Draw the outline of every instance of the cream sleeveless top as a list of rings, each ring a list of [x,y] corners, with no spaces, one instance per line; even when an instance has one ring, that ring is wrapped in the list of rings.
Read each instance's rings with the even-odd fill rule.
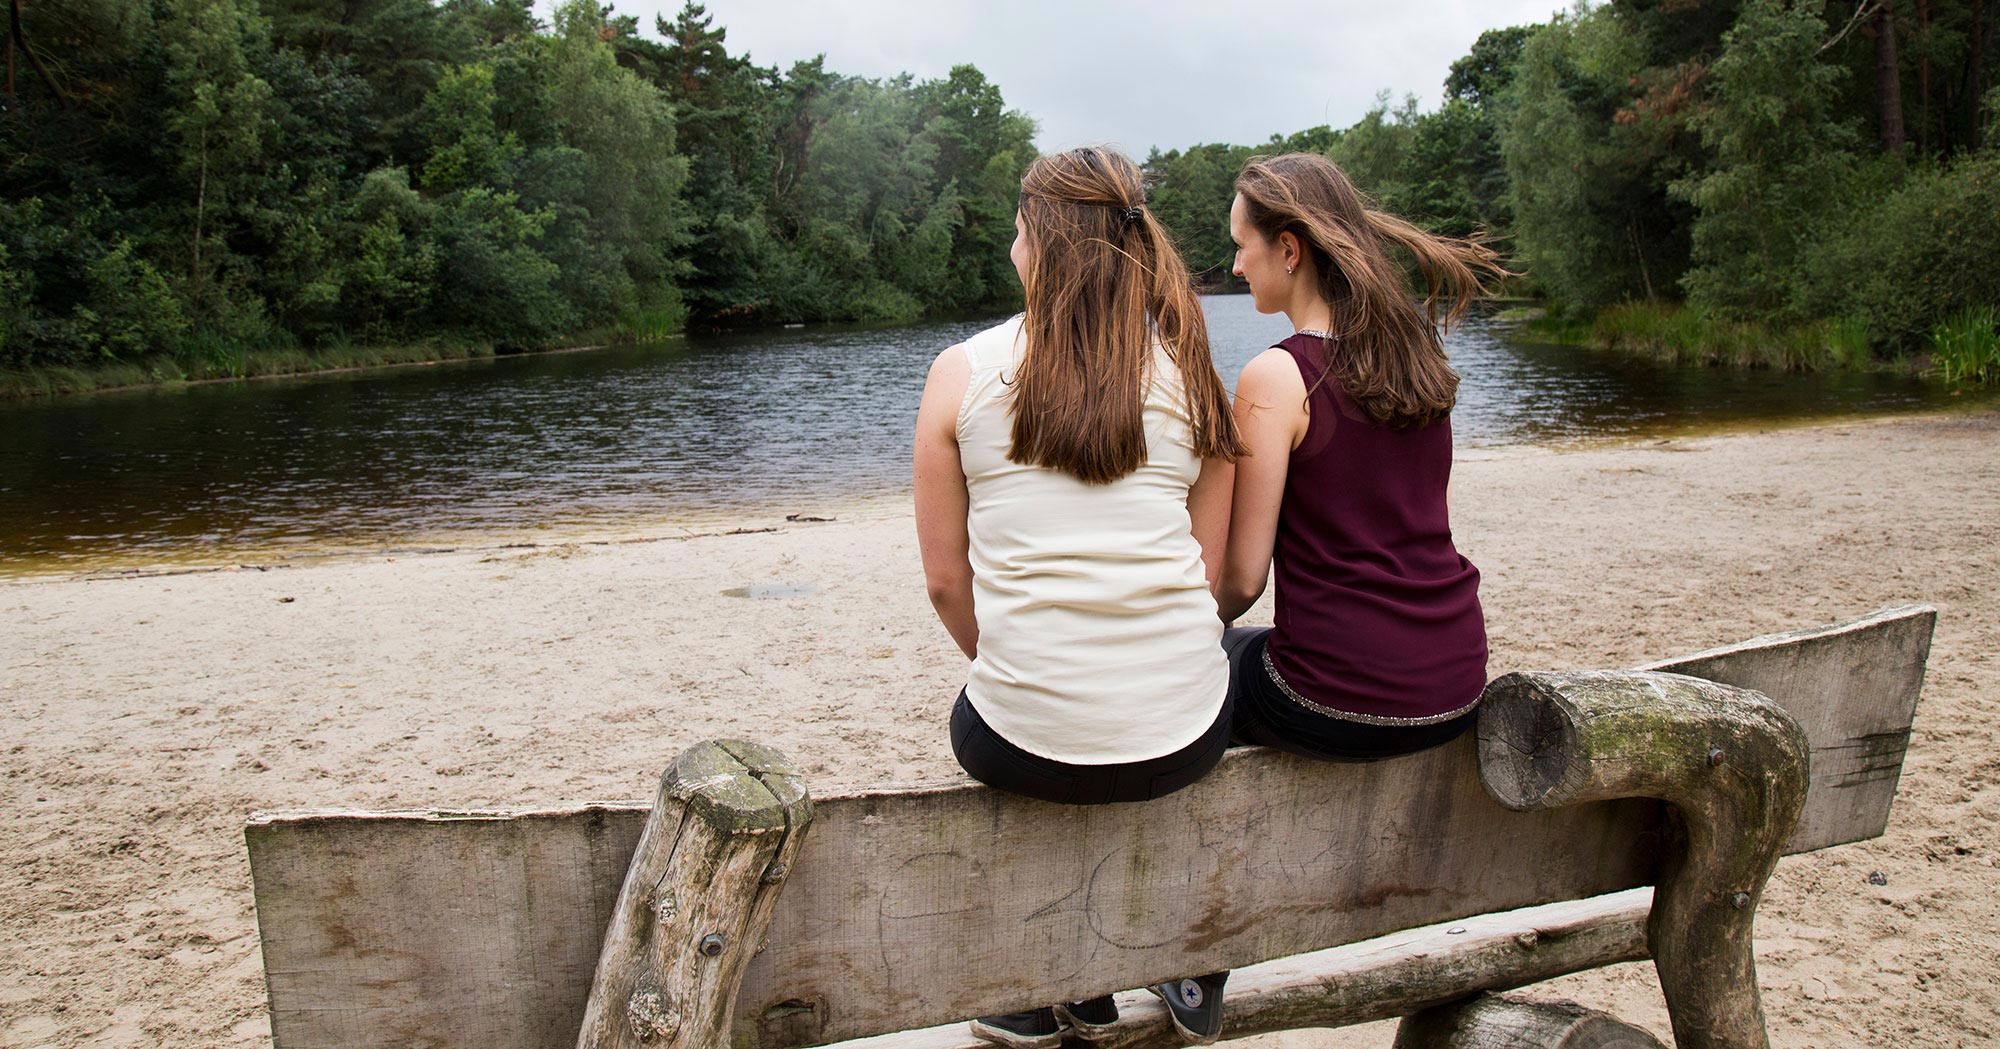
[[[968,526],[979,642],[965,691],[976,712],[1002,737],[1030,753],[1071,764],[1096,765],[1133,762],[1168,755],[1194,742],[1218,717],[1228,685],[1227,663],[1220,646],[1222,629],[1187,512],[1188,493],[1200,470],[1177,368],[1163,348],[1156,348],[1143,414],[1148,458],[1137,471],[1107,485],[1087,485],[1065,472],[1011,462],[1011,383],[1026,349],[1020,316],[965,341],[970,378],[955,431],[969,494]]]

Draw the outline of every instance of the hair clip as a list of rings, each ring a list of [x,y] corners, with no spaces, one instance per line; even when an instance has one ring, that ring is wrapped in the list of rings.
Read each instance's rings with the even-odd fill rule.
[[[1138,221],[1141,216],[1141,209],[1138,207],[1128,207],[1123,210],[1123,218],[1127,224]]]

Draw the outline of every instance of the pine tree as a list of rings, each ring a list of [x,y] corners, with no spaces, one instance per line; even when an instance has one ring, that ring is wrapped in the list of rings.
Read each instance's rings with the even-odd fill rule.
[[[1784,309],[1813,220],[1838,199],[1842,176],[1851,166],[1854,131],[1832,108],[1844,69],[1820,58],[1827,31],[1816,5],[1775,0],[1747,0],[1738,22],[1723,39],[1723,52],[1712,68],[1708,104],[1693,121],[1713,159],[1707,169],[1675,184],[1675,193],[1698,209],[1692,232],[1694,265],[1682,282],[1696,306],[1740,313],[1769,314]]]

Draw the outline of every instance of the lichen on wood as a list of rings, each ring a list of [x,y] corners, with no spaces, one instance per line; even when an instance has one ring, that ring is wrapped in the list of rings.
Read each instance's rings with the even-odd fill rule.
[[[632,859],[606,934],[577,1046],[581,1049],[702,1049],[726,1043],[744,968],[761,943],[787,872],[802,846],[813,809],[803,780],[787,759],[769,748],[739,741],[718,741],[689,747],[663,774],[658,797]]]
[[[1649,942],[1681,1049],[1764,1049],[1768,1046],[1752,951],[1752,925],[1760,895],[1803,809],[1810,776],[1810,749],[1803,731],[1791,716],[1761,693],[1683,675],[1635,671],[1512,673],[1487,686],[1478,731],[1482,783],[1507,808],[1528,811],[1623,798],[1657,798],[1670,804],[1682,841],[1666,853],[1649,926]]]

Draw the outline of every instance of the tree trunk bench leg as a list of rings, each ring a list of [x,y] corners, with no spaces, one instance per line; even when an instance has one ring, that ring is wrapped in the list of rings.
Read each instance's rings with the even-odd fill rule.
[[[783,754],[755,744],[726,740],[697,744],[681,754],[663,775],[657,799],[641,836],[608,927],[577,1044],[582,1049],[706,1049],[727,1044],[734,1004],[744,970],[765,935],[786,875],[802,847],[812,812],[804,781]]]
[[[1415,1014],[1402,1020],[1392,1049],[1666,1049],[1655,1037],[1608,1014],[1566,1001],[1541,1001],[1511,996],[1482,995]]]
[[[1487,687],[1478,726],[1481,777],[1490,795],[1509,809],[1532,810],[1629,797],[1659,798],[1670,804],[1685,847],[1668,852],[1648,923],[1648,937],[1680,1049],[1769,1049],[1751,945],[1756,904],[1803,807],[1809,779],[1809,747],[1803,732],[1789,714],[1759,693],[1682,675],[1651,672],[1579,671],[1506,675]]]

